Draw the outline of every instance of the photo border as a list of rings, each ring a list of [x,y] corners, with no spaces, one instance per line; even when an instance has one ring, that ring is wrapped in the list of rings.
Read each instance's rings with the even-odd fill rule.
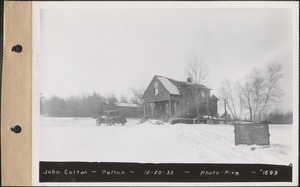
[[[39,172],[38,165],[39,162],[38,157],[38,149],[35,148],[39,146],[39,120],[37,117],[37,112],[39,114],[39,90],[38,85],[39,83],[37,74],[33,73],[39,71],[38,58],[37,54],[39,54],[39,42],[37,41],[39,38],[39,27],[36,23],[40,21],[38,16],[40,9],[49,8],[57,8],[62,9],[68,6],[68,8],[113,8],[289,8],[293,9],[293,19],[294,17],[293,25],[299,22],[299,10],[296,2],[274,2],[270,1],[266,2],[226,2],[222,1],[214,2],[183,2],[179,1],[173,2],[149,2],[151,1],[144,2],[113,2],[108,2],[33,2],[33,10],[32,14],[33,24],[33,64],[32,68],[33,74],[33,81],[32,88],[33,92],[32,99],[33,103],[32,108],[32,118],[33,124],[32,128],[33,132],[32,140],[33,144],[33,153],[32,158],[33,166],[32,185],[45,185],[49,186],[56,185],[73,185],[77,186],[87,185],[96,186],[101,185],[110,186],[114,185],[123,186],[131,185],[136,186],[157,186],[155,185],[166,186],[172,185],[185,186],[197,185],[206,186],[225,186],[229,185],[234,186],[249,185],[253,186],[268,185],[275,185],[282,186],[298,184],[298,149],[299,145],[298,136],[299,129],[298,125],[294,125],[293,136],[294,141],[293,144],[293,179],[297,179],[291,183],[280,182],[270,183],[240,183],[236,182],[232,183],[205,183],[207,182],[195,183],[157,183],[153,182],[149,183],[108,183],[104,182],[98,183],[39,183],[36,178]],[[297,81],[299,78],[299,54],[299,43],[295,42],[295,39],[299,37],[299,27],[294,27],[293,38],[294,38],[293,49],[293,94],[294,107],[293,108],[293,124],[299,124],[299,117],[298,119],[299,109],[299,85],[297,85]]]

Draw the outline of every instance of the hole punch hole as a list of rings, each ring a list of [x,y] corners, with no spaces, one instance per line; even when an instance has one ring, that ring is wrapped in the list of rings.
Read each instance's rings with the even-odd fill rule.
[[[22,130],[22,128],[18,125],[14,126],[13,126],[9,129],[13,132],[19,134]]]
[[[15,52],[18,53],[22,52],[23,48],[22,46],[18,44],[18,45],[13,46],[11,50],[13,51],[11,52]]]

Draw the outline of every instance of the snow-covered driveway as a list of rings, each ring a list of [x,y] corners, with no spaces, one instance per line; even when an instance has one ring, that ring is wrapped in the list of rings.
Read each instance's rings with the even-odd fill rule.
[[[137,120],[129,119],[126,126],[117,125],[113,126],[101,125],[103,126],[96,126],[95,119],[89,118],[55,118],[41,117],[40,134],[40,161],[88,161],[121,162],[182,163],[254,163],[277,164],[288,164],[292,162],[292,126],[288,125],[270,125],[271,143],[271,148],[266,148],[255,146],[249,146],[243,145],[235,146],[234,141],[234,129],[232,125],[226,125],[222,124],[218,125],[203,124],[195,125],[183,124],[167,125],[152,125],[148,123],[139,124]]]

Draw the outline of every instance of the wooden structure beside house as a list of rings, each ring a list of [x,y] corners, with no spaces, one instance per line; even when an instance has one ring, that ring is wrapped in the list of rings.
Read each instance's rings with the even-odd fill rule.
[[[196,98],[198,99],[199,109],[199,114],[201,115],[218,116],[218,98],[214,95],[210,96],[210,89],[203,85],[197,84],[192,83],[190,77],[187,82],[177,81],[166,77],[155,75],[144,93],[143,97],[144,105],[144,116],[150,117],[154,119],[179,118],[192,118],[197,117],[197,105]],[[197,88],[197,94],[194,93]]]
[[[140,110],[140,106],[136,104],[128,103],[122,103],[116,102],[118,103],[112,103],[104,102],[102,105],[102,113],[106,111],[112,110],[116,110],[120,111],[120,115],[121,115],[127,118],[137,118],[141,117]]]

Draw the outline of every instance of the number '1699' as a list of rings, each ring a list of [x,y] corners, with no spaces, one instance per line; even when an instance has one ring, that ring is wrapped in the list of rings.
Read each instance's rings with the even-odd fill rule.
[[[274,175],[274,176],[278,175],[278,170],[261,170],[263,176],[264,175],[270,175],[268,176]]]

